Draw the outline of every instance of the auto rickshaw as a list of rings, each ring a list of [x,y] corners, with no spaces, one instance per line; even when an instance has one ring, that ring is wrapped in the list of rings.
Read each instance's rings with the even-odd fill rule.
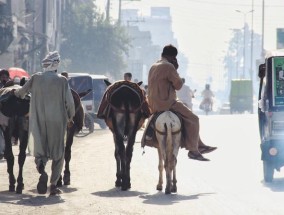
[[[283,56],[275,55],[270,56],[265,58],[265,63],[260,65],[258,75],[260,79],[259,92],[258,97],[259,103],[258,108],[258,112],[259,130],[261,142],[261,157],[263,164],[264,182],[273,182],[274,170],[280,171],[280,169],[284,164],[284,78],[282,78],[284,71],[284,54],[282,53]]]

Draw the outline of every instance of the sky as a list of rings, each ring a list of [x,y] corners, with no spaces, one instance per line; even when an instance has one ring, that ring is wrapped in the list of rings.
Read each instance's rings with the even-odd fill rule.
[[[233,36],[232,29],[243,29],[245,21],[255,33],[262,34],[262,29],[264,29],[264,44],[263,48],[266,50],[276,49],[276,28],[284,28],[284,1],[282,0],[227,0],[151,0],[129,1],[122,0],[122,8],[128,9],[131,8],[139,8],[142,15],[149,15],[150,7],[157,6],[167,6],[171,8],[172,22],[172,28],[179,45],[179,50],[189,59],[188,72],[193,79],[202,82],[206,82],[209,76],[214,78],[216,87],[222,88],[222,78],[225,71],[223,63],[223,58],[228,48],[228,43]],[[117,19],[118,9],[118,0],[111,0],[111,15],[113,19]],[[96,0],[97,3],[103,10],[106,0]],[[262,3],[265,2],[264,25],[262,21]],[[241,12],[236,12],[237,9]]]

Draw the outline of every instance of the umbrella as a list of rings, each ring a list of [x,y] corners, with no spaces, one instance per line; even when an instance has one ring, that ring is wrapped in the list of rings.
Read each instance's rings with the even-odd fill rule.
[[[20,78],[25,77],[29,78],[30,76],[24,69],[15,67],[12,67],[8,69],[10,77],[12,80],[16,77]]]

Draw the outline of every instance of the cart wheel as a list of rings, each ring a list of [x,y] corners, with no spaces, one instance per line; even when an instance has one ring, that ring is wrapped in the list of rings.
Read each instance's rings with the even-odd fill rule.
[[[94,132],[94,119],[90,114],[86,113],[85,114],[85,128],[86,126],[89,130],[89,134],[90,133]]]
[[[263,166],[264,180],[265,182],[269,182],[268,183],[273,181],[274,169],[274,168],[271,162],[263,161]]]
[[[106,129],[107,127],[106,123],[104,123],[106,122],[102,120],[99,122],[99,127],[100,125],[101,129]]]

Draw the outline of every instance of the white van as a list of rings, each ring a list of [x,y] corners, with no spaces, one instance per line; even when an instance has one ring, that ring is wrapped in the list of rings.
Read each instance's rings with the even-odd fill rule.
[[[74,90],[80,95],[85,114],[85,126],[88,127],[90,132],[94,132],[94,120],[92,116],[95,110],[94,107],[94,101],[93,88],[92,77],[87,73],[68,73],[69,78],[68,83],[69,81],[69,86]],[[85,95],[81,97],[81,95],[85,93],[89,91],[91,91]]]
[[[94,107],[93,118],[94,116],[94,121],[99,124],[100,127],[104,129],[106,128],[106,125],[104,120],[100,119],[97,118],[97,111],[103,96],[107,87],[104,81],[109,79],[105,76],[103,75],[98,75],[90,74],[90,76],[92,77],[93,91]]]

